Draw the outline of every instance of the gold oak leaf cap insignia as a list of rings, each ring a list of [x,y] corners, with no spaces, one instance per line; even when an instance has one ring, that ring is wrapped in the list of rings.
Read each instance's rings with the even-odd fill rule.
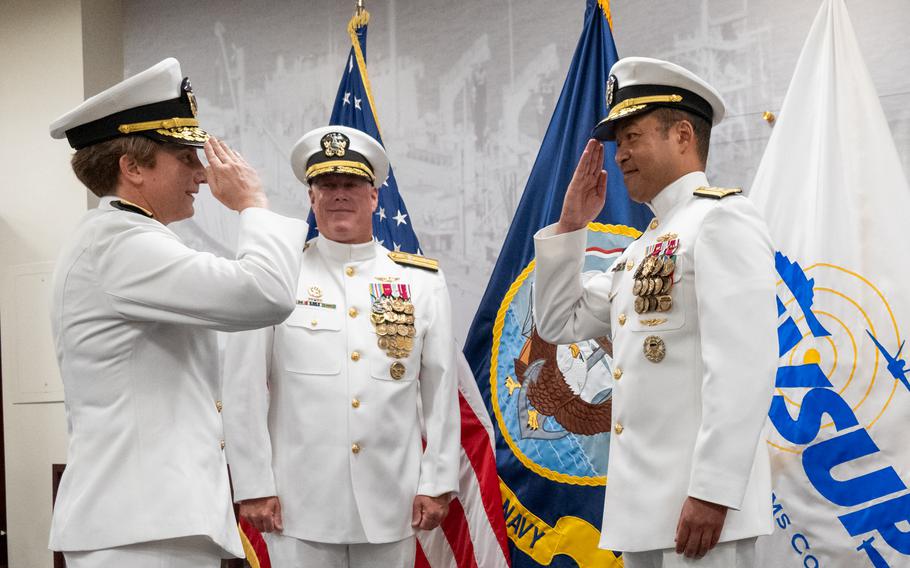
[[[743,193],[741,188],[736,188],[704,187],[699,187],[692,193],[696,196],[717,199],[722,199],[729,196]]]
[[[389,252],[388,254],[389,258],[398,264],[415,267],[435,272],[439,271],[439,263],[437,260],[410,253],[398,252]]]

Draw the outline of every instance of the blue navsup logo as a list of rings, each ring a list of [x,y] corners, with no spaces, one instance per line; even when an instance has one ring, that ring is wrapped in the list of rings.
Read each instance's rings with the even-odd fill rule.
[[[891,464],[895,457],[886,448],[902,448],[908,425],[905,414],[887,411],[895,407],[908,408],[908,365],[902,358],[904,340],[887,298],[871,280],[844,267],[822,262],[803,267],[777,252],[776,267],[780,278],[777,289],[778,331],[781,361],[776,378],[776,389],[769,415],[776,430],[769,438],[775,470],[774,513],[778,531],[786,531],[792,551],[806,568],[824,566],[826,557],[843,559],[845,545],[877,568],[892,566],[885,557],[910,556],[910,496],[907,485]]]

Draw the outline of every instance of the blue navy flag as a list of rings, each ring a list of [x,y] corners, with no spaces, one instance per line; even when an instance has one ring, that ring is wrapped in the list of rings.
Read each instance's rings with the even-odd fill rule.
[[[513,566],[621,566],[617,554],[597,548],[606,479],[612,385],[612,348],[607,337],[562,347],[545,344],[534,332],[531,305],[534,259],[533,233],[558,220],[566,188],[594,125],[606,114],[605,87],[611,66],[617,60],[607,0],[587,0],[583,30],[572,60],[560,97],[479,309],[472,324],[464,350],[496,424],[497,440],[496,454],[507,532],[512,546]],[[641,231],[653,215],[645,206],[629,201],[619,169],[614,162],[615,144],[605,144],[605,168],[608,173],[607,201],[596,222],[590,224],[584,272],[607,270],[618,255]],[[572,419],[549,416],[535,407],[528,387],[540,369],[540,360],[555,363],[560,377],[575,395],[596,406],[601,415]]]
[[[382,140],[366,69],[366,46],[368,13],[363,10],[362,15],[351,20],[348,30],[351,35],[352,45],[342,76],[329,124],[348,126],[367,133],[382,144]],[[410,217],[399,192],[393,169],[390,166],[388,178],[379,190],[378,206],[373,218],[373,235],[382,245],[390,250],[421,254],[417,237],[412,227]],[[307,240],[314,238],[318,231],[315,218],[311,210],[308,219],[310,230]]]

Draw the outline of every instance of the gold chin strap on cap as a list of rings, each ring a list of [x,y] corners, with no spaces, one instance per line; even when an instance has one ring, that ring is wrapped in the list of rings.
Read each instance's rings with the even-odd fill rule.
[[[192,118],[172,118],[163,120],[142,122],[137,123],[123,124],[118,127],[118,131],[124,134],[153,130],[187,127],[199,127],[198,119]]]
[[[643,108],[648,104],[672,102],[677,103],[683,101],[683,96],[676,94],[669,95],[659,95],[639,97],[635,97],[624,100],[610,109],[607,120],[612,120],[618,118],[636,110]],[[635,107],[633,110],[629,107]]]
[[[353,175],[366,178],[372,183],[375,179],[375,177],[370,169],[364,163],[348,160],[333,160],[315,164],[309,167],[306,171],[306,179],[309,180],[319,175],[332,173]]]

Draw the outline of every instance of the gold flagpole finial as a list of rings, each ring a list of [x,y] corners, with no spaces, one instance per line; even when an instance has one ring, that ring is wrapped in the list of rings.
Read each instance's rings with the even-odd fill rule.
[[[360,16],[365,10],[364,0],[357,0],[355,10],[355,16]]]

